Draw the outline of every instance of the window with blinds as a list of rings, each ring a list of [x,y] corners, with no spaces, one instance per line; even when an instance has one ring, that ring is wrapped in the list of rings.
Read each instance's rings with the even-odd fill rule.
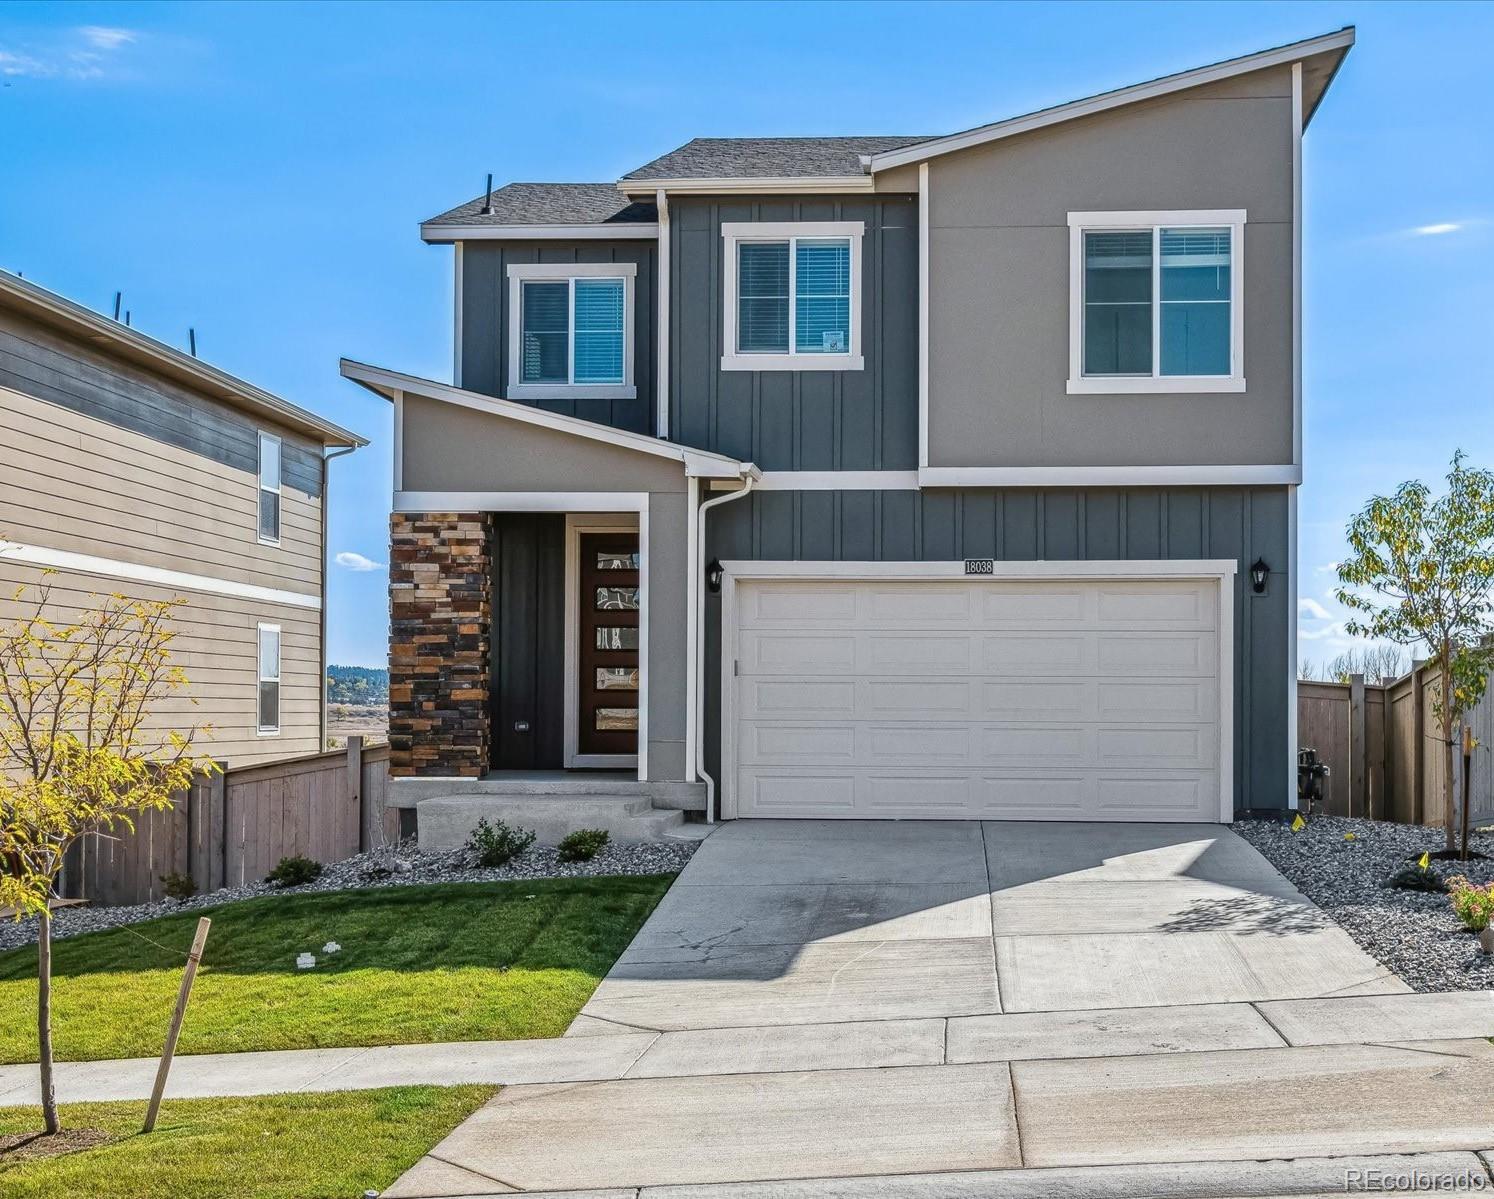
[[[811,355],[849,355],[852,351],[852,255],[850,238],[790,237],[779,240],[741,240],[736,243],[736,354]]]
[[[1234,342],[1239,291],[1234,267],[1235,231],[1231,226],[1157,225],[1145,228],[1082,229],[1082,284],[1081,313],[1082,375],[1089,378],[1200,379],[1230,378],[1237,369]]]
[[[581,277],[569,279],[523,280],[521,291],[521,358],[519,381],[526,384],[622,384],[625,378],[626,286],[623,278]]]

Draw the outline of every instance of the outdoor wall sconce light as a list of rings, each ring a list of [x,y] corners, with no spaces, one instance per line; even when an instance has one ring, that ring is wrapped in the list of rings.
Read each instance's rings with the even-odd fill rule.
[[[1262,558],[1258,558],[1249,569],[1252,589],[1255,594],[1264,594],[1266,589],[1266,582],[1271,569]]]
[[[720,559],[713,559],[709,564],[706,571],[706,578],[708,589],[713,595],[720,592],[724,572]]]

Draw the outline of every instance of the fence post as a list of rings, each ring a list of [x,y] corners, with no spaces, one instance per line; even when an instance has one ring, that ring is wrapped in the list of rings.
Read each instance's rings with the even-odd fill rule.
[[[205,794],[207,835],[205,847],[205,864],[208,875],[207,889],[212,890],[228,885],[228,838],[227,777],[228,763],[224,761],[215,761],[216,770],[209,776]],[[212,878],[215,862],[219,876],[214,887]],[[218,845],[213,845],[213,829],[218,828]]]
[[[1412,774],[1412,786],[1411,823],[1418,825],[1423,823],[1425,803],[1425,783],[1424,779],[1425,749],[1424,687],[1423,670],[1426,664],[1426,660],[1412,659],[1412,674],[1413,719],[1411,764]]]
[[[357,814],[358,826],[358,847],[360,853],[365,852],[370,848],[370,839],[362,783],[362,761],[363,739],[362,735],[350,735],[347,739],[347,773],[350,805]]]
[[[1349,735],[1350,787],[1346,815],[1353,816],[1357,805],[1360,816],[1368,816],[1366,798],[1366,774],[1368,759],[1366,738],[1365,687],[1365,676],[1361,674],[1351,674],[1349,696]]]

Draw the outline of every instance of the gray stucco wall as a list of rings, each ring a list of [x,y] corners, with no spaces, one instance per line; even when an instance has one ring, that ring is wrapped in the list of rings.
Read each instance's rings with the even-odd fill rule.
[[[936,466],[1279,464],[1292,461],[1292,122],[1290,69],[1278,68],[935,159],[930,164],[930,464]],[[1196,395],[1068,395],[1069,212],[1178,210],[1245,209],[1245,392]]]
[[[917,467],[917,202],[912,195],[736,198],[680,197],[671,200],[671,427],[673,440],[752,461],[765,470],[910,469]],[[865,369],[858,371],[722,371],[722,221],[863,221],[862,340]]]
[[[461,244],[462,318],[460,333],[461,387],[502,398],[507,395],[509,306],[508,265],[522,263],[630,263],[636,265],[633,342],[637,396],[631,399],[567,399],[522,401],[550,411],[566,414],[637,432],[654,433],[656,337],[656,246],[652,240],[588,241],[573,242],[549,241],[512,242],[468,241]]]
[[[1240,564],[1235,597],[1235,791],[1237,808],[1284,808],[1288,801],[1287,718],[1291,672],[1287,648],[1294,564],[1288,557],[1288,500],[1285,488],[768,492],[723,506],[708,518],[708,555],[724,559],[785,560],[957,560],[972,556],[1007,560],[1058,560],[1231,558]],[[718,768],[720,681],[720,597],[707,597],[707,766],[714,772]],[[1272,568],[1266,595],[1251,595],[1245,569],[1259,556]]]
[[[521,423],[461,406],[411,395],[404,399],[403,488],[411,491],[645,492],[649,493],[647,563],[648,774],[654,780],[684,780],[688,491],[682,463]],[[573,510],[584,514],[587,505],[580,499]],[[556,661],[552,669],[562,671],[564,662]]]

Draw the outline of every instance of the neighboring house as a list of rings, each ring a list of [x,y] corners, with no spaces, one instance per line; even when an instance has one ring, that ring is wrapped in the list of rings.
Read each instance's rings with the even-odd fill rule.
[[[320,750],[323,738],[325,500],[330,446],[346,453],[366,440],[206,363],[10,274],[0,273],[0,585],[0,621],[27,612],[39,583],[52,587],[52,618],[72,621],[101,594],[116,593],[143,600],[184,599],[174,621],[173,657],[190,678],[192,703],[177,699],[161,711],[160,722],[212,725],[199,750],[237,767]]]
[[[511,184],[425,223],[425,241],[455,246],[455,385],[346,361],[342,373],[395,403],[391,677],[394,802],[504,789],[458,782],[502,770],[620,767],[653,785],[656,803],[706,807],[712,816],[1216,820],[1294,804],[1296,489],[1301,480],[1301,136],[1354,39],[1346,30],[948,136],[698,139],[608,184]]]

